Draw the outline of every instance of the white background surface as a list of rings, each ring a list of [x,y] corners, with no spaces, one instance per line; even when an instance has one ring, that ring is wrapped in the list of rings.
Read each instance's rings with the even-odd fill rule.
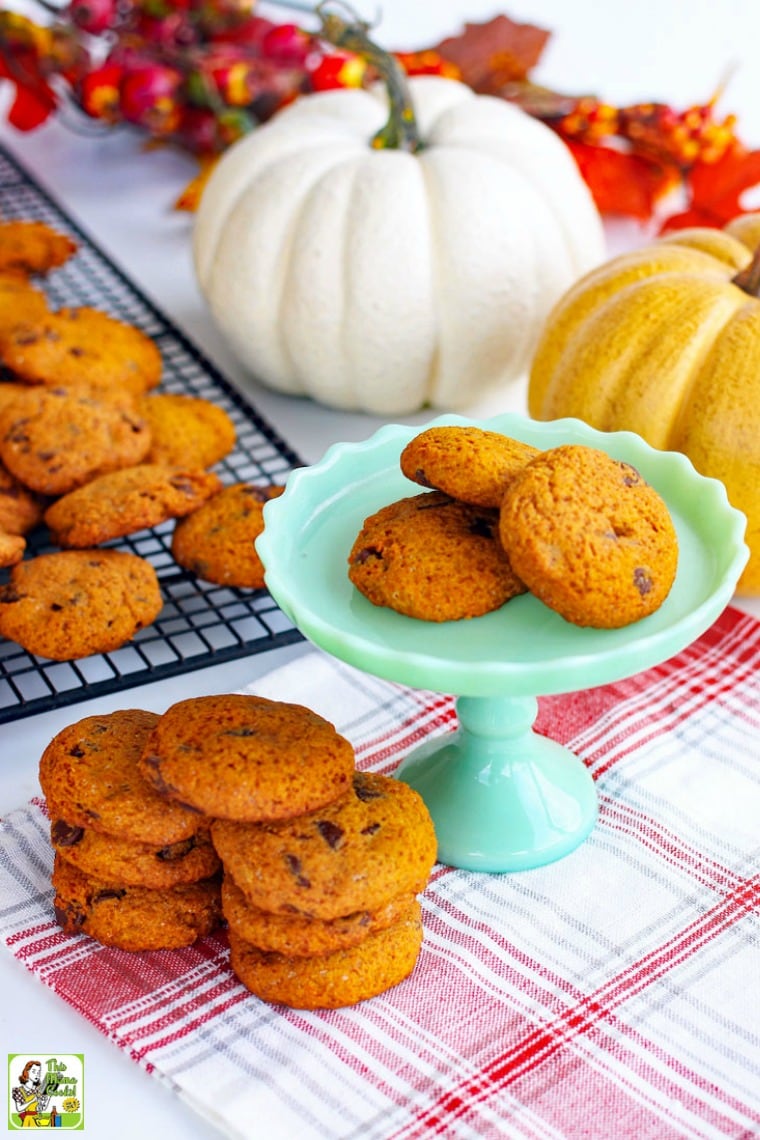
[[[730,72],[730,79],[719,108],[739,115],[739,134],[748,145],[760,147],[760,87],[755,70],[760,33],[759,0],[661,0],[654,2],[527,0],[506,6],[474,0],[386,0],[382,6],[357,0],[356,9],[368,19],[383,9],[376,36],[388,48],[426,47],[460,30],[465,21],[481,22],[501,12],[551,30],[552,38],[534,78],[560,91],[592,92],[617,105],[638,100],[663,100],[679,107],[707,100]],[[55,122],[24,137],[2,125],[0,137],[113,259],[249,397],[260,412],[307,462],[318,459],[332,441],[367,438],[380,423],[371,417],[334,412],[309,402],[277,396],[245,380],[212,326],[194,283],[190,255],[190,217],[172,210],[175,198],[196,171],[192,158],[168,151],[142,152],[140,138],[128,132],[113,132],[101,138],[83,137]],[[6,1052],[85,1053],[86,1134],[96,1140],[131,1140],[139,1133],[168,1140],[202,1140],[211,1129],[2,952],[0,956],[0,1036]],[[6,812],[38,793],[37,764],[41,751],[58,730],[83,715],[136,704],[159,712],[183,697],[235,689],[302,650],[298,647],[215,668],[0,727],[0,811]],[[611,249],[643,242],[648,235],[632,226],[610,228]],[[283,21],[294,13],[262,4],[261,13]],[[10,7],[32,11],[31,3],[10,3]],[[267,1137],[265,1123],[249,1135]],[[407,421],[423,423],[430,415],[421,413]],[[754,600],[748,607],[760,616],[760,605]]]

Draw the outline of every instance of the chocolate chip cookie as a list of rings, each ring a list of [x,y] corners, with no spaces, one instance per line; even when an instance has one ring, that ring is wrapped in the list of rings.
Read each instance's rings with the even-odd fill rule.
[[[55,660],[65,661],[114,650],[131,640],[139,630],[152,623],[162,609],[163,601],[156,572],[150,563],[134,554],[113,550],[75,550],[40,555],[13,566],[9,581],[0,587],[0,635],[16,642],[30,653]]]
[[[158,714],[142,709],[126,709],[85,717],[65,727],[51,741],[42,754],[39,765],[39,781],[47,801],[51,821],[62,820],[70,827],[77,827],[160,849],[192,839],[207,822],[195,810],[163,799],[141,776],[137,765],[145,742],[158,721]]]
[[[220,886],[219,877],[157,890],[115,883],[92,877],[56,856],[52,878],[55,891],[54,908],[57,922],[67,935],[86,934],[105,945],[133,952],[184,948],[212,932],[221,921]]]
[[[261,589],[264,585],[264,567],[256,551],[255,540],[264,530],[263,510],[267,502],[281,494],[285,488],[279,485],[260,486],[249,483],[240,483],[223,488],[196,511],[176,524],[172,539],[172,554],[177,563],[205,581],[242,588]]]
[[[222,909],[228,925],[240,938],[261,950],[296,957],[308,957],[331,953],[357,945],[370,935],[391,925],[407,911],[415,898],[410,894],[399,896],[371,911],[362,910],[330,920],[324,920],[296,914],[278,914],[263,910],[251,904],[235,883],[231,873],[225,872],[222,886]]]
[[[189,805],[210,817],[250,821],[287,818],[331,802],[349,790],[355,765],[353,748],[331,723],[303,706],[242,694],[225,694],[190,698],[172,705],[160,718],[145,742],[139,768],[144,777],[162,796]]]
[[[236,431],[233,421],[224,409],[205,398],[188,395],[162,392],[149,394],[139,401],[138,410],[147,421],[151,432],[151,447],[145,462],[179,466],[210,467],[230,452],[235,445]]]
[[[409,903],[409,910],[392,925],[370,935],[356,946],[321,956],[299,958],[263,951],[248,943],[233,931],[229,934],[231,966],[236,975],[249,990],[265,1001],[299,1009],[332,1009],[349,1006],[378,995],[398,984],[411,974],[417,962],[423,937],[419,902]]]
[[[413,438],[402,451],[400,461],[402,472],[411,480],[425,487],[439,490],[456,499],[482,507],[499,508],[507,485],[512,477],[531,458],[537,454],[536,448],[505,435],[471,426],[452,426],[430,427]]]
[[[373,911],[402,895],[415,895],[424,889],[436,857],[436,840],[432,821],[421,797],[405,783],[379,774],[355,772],[352,789],[338,801],[293,819],[254,824],[215,819],[212,823],[212,840],[226,868],[251,905],[276,914],[299,915],[330,921],[357,911]]]
[[[137,398],[159,384],[164,366],[156,343],[138,328],[90,306],[50,311],[43,319],[35,318],[17,322],[0,337],[0,362],[18,379],[30,385],[58,386],[116,398]]]
[[[18,395],[0,410],[0,458],[7,469],[28,488],[40,494],[51,496],[63,495],[102,474],[142,462],[150,445],[150,433],[146,422],[127,404],[109,401],[60,388],[56,389],[30,389]]]
[[[499,534],[515,570],[533,594],[571,623],[596,628],[619,628],[645,617],[661,607],[675,579],[678,559],[677,533],[665,502],[633,466],[596,449],[579,445],[564,445],[539,454],[514,479],[507,490],[500,514]]]
[[[0,272],[15,271],[31,275],[44,275],[65,263],[77,251],[77,243],[70,237],[44,222],[32,219],[7,219],[0,222]]]
[[[184,516],[196,510],[223,486],[217,474],[200,467],[175,467],[162,464],[143,463],[96,477],[59,498],[45,512],[44,518],[55,544],[69,548],[86,548],[157,525],[169,519]]]
[[[411,618],[440,622],[471,618],[496,610],[513,597],[525,592],[525,587],[513,569],[498,536],[499,520],[498,511],[457,501],[440,492],[429,492],[392,502],[366,519],[349,553],[349,577],[354,586],[374,605],[387,607]]]
[[[114,883],[158,889],[209,878],[220,870],[220,862],[211,842],[207,826],[181,841],[153,846],[122,837],[99,832],[91,827],[77,826],[60,817],[51,820],[50,834],[53,848],[63,861],[72,864],[88,876]]]

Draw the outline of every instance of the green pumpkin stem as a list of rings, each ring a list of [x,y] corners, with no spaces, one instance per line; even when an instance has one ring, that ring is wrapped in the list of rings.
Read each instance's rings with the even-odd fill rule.
[[[382,128],[372,137],[371,146],[375,149],[398,149],[413,153],[421,147],[421,140],[408,86],[406,74],[396,58],[373,42],[368,35],[369,24],[356,18],[349,22],[334,13],[323,11],[325,4],[320,2],[315,10],[321,22],[319,35],[337,48],[360,56],[376,70],[386,84],[389,101],[389,118]]]
[[[749,295],[756,297],[760,297],[760,246],[758,246],[749,264],[732,278],[732,282]]]

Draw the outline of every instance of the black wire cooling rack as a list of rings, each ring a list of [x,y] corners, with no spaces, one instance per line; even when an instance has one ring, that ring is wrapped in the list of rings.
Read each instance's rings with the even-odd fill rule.
[[[203,582],[176,565],[170,553],[173,522],[134,534],[107,545],[132,552],[150,561],[158,575],[165,604],[156,621],[117,651],[61,663],[30,655],[14,642],[0,639],[0,723],[294,643],[303,638],[266,591],[227,588]],[[0,147],[0,218],[27,218],[46,222],[77,241],[78,252],[43,285],[54,307],[90,305],[138,327],[155,340],[164,361],[161,391],[185,393],[209,399],[224,409],[236,425],[236,448],[213,468],[224,482],[281,483],[302,461],[265,421],[183,335],[117,267],[4,148]],[[27,556],[52,551],[47,530],[41,528],[28,537]],[[0,570],[0,581],[7,581],[8,572]]]

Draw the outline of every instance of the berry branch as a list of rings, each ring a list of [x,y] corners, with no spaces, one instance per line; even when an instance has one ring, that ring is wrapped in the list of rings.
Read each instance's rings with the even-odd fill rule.
[[[722,88],[702,104],[678,110],[659,100],[618,108],[596,95],[555,92],[533,82],[531,76],[551,33],[500,15],[417,52],[384,52],[370,37],[371,27],[340,0],[286,3],[286,8],[302,12],[311,31],[294,22],[278,23],[256,15],[256,0],[68,0],[57,7],[51,0],[36,0],[40,22],[0,6],[0,81],[13,87],[8,120],[19,131],[33,130],[55,114],[65,114],[67,125],[136,129],[151,141],[175,145],[196,155],[206,164],[294,99],[329,88],[358,87],[382,77],[388,86],[392,113],[371,145],[416,150],[420,144],[406,77],[431,73],[463,81],[476,92],[507,99],[554,130],[570,148],[602,214],[624,214],[669,229],[690,225],[721,226],[742,211],[742,192],[760,182],[760,151],[749,150],[738,137],[736,117],[717,115]],[[679,192],[684,207],[673,213],[672,191]]]

